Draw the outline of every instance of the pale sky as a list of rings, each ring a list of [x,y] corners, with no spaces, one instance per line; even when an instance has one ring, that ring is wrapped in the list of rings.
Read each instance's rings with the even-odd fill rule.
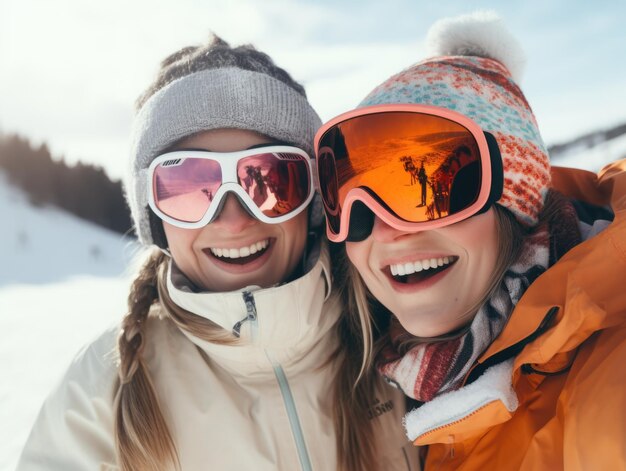
[[[546,144],[555,144],[588,132],[626,122],[626,5],[624,1],[535,0],[522,2],[426,0],[359,0],[335,1],[244,0],[110,1],[69,0],[0,0],[0,132],[17,132],[38,143],[47,142],[54,155],[73,163],[80,160],[103,166],[112,178],[119,178],[125,170],[134,100],[153,79],[161,59],[181,47],[204,42],[212,30],[234,45],[249,42],[267,53],[306,87],[310,100],[324,121],[352,108],[375,86],[393,74],[424,57],[423,43],[429,26],[439,18],[466,13],[480,8],[497,11],[526,51],[527,63],[521,86],[535,112]]]

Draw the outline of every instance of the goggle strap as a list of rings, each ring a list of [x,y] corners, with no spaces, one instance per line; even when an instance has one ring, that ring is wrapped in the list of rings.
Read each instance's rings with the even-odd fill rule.
[[[493,135],[488,132],[484,132],[485,137],[488,144],[491,168],[491,189],[488,199],[483,207],[475,214],[481,214],[485,212],[490,208],[501,198],[503,190],[504,179],[502,158],[497,141]]]
[[[349,230],[346,241],[351,242],[359,242],[365,240],[372,232],[375,216],[372,210],[364,203],[358,200],[352,204],[350,212]]]
[[[148,213],[151,235],[152,235],[153,243],[163,250],[168,249],[168,244],[163,225],[163,221],[153,212],[149,206],[146,206],[146,210]]]

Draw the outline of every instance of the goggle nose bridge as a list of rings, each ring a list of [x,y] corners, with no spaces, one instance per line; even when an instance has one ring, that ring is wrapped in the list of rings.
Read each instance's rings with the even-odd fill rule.
[[[222,211],[227,199],[229,194],[233,194],[236,198],[239,204],[252,218],[256,217],[246,203],[238,193],[232,189],[226,189],[219,201],[214,213],[210,219],[207,224],[214,222],[218,218]]]

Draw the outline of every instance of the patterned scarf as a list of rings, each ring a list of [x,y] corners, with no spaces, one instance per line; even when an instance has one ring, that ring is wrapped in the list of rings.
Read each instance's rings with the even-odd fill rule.
[[[429,401],[439,394],[459,388],[468,371],[478,358],[503,330],[514,308],[530,284],[561,256],[581,241],[576,212],[571,202],[557,192],[551,192],[551,197],[556,199],[558,208],[555,215],[549,222],[536,227],[530,235],[526,237],[517,260],[506,272],[500,285],[486,303],[480,308],[467,331],[459,337],[450,340],[417,344],[402,355],[397,348],[412,337],[401,325],[395,316],[391,317],[388,335],[388,341],[376,359],[377,370],[387,381],[399,388],[408,396],[422,402]]]

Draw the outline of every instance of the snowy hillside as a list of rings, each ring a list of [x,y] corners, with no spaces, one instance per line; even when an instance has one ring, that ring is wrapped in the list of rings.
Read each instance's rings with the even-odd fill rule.
[[[50,207],[34,208],[29,202],[28,198],[23,192],[9,184],[4,173],[0,169],[0,218],[3,222],[3,229],[0,233],[0,286],[10,283],[44,283],[56,281],[80,274],[88,274],[98,276],[117,276],[122,274],[127,261],[132,256],[134,239],[125,237],[75,217],[62,210]]]
[[[131,240],[52,208],[36,208],[30,205],[26,196],[19,190],[9,185],[4,175],[0,171],[0,217],[3,222],[0,234],[0,376],[0,470],[13,470],[33,422],[44,399],[66,369],[75,353],[86,343],[121,318],[125,310],[129,278],[124,272],[138,246]]]

